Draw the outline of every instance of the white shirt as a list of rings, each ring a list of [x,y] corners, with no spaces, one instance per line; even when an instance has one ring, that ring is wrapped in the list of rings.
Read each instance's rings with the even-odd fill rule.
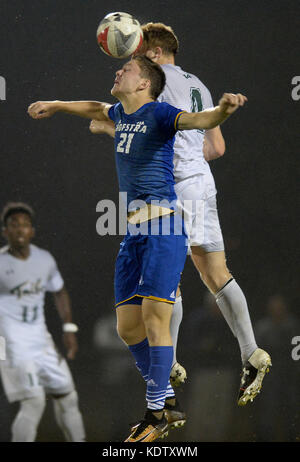
[[[8,247],[0,248],[0,317],[8,317],[25,323],[38,324],[44,324],[44,300],[46,291],[55,292],[60,290],[64,284],[62,277],[57,267],[56,261],[49,252],[31,244],[29,257],[25,260],[19,259],[11,255],[8,251]]]
[[[170,64],[161,65],[166,75],[166,86],[157,101],[166,102],[176,107],[189,112],[196,112],[213,107],[213,103],[211,95],[206,86],[195,76],[182,70],[180,67]],[[174,174],[176,182],[195,175],[200,174],[208,175],[207,182],[211,184],[211,190],[212,194],[216,193],[215,186],[208,162],[204,159],[203,150],[204,130],[185,130],[183,131],[178,131],[175,138],[174,151]]]

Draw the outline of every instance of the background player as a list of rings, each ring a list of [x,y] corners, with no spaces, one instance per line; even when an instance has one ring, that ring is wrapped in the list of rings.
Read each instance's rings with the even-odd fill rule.
[[[191,248],[191,256],[201,278],[210,291],[215,295],[217,303],[225,319],[238,341],[243,365],[243,371],[237,404],[243,405],[254,398],[260,390],[265,373],[271,363],[270,357],[265,351],[258,348],[255,339],[245,297],[241,289],[227,268],[222,234],[218,218],[215,183],[207,160],[216,158],[224,154],[225,143],[219,126],[208,130],[181,131],[177,133],[174,146],[174,174],[176,183],[175,190],[185,214],[185,222]],[[175,65],[175,56],[178,51],[178,39],[171,28],[161,23],[149,23],[142,26],[144,34],[143,46],[140,52],[161,65],[166,75],[166,87],[157,100],[164,101],[188,111],[198,111],[212,107],[213,103],[209,90],[197,77]],[[172,343],[176,346],[179,326],[182,318],[182,305],[181,296],[177,296],[171,321]],[[104,131],[113,136],[113,125],[94,121],[92,127],[93,133],[100,133]],[[173,359],[173,373],[176,381],[184,380],[185,374],[181,366],[176,363],[176,353]],[[184,201],[193,201],[191,209],[184,208]]]
[[[128,195],[127,207],[129,224],[133,224],[146,222],[147,234],[131,235],[130,228],[121,246],[116,265],[115,285],[118,331],[120,336],[128,346],[136,361],[139,370],[147,383],[147,409],[145,417],[133,430],[126,442],[141,442],[153,441],[167,432],[168,424],[164,416],[164,405],[173,356],[173,348],[169,328],[170,319],[178,285],[186,254],[186,243],[185,234],[176,234],[173,226],[175,221],[174,204],[176,197],[174,189],[173,164],[173,148],[174,136],[177,129],[185,130],[210,128],[218,125],[229,117],[238,107],[243,105],[247,98],[241,95],[225,94],[216,108],[199,113],[186,113],[168,104],[155,102],[165,83],[165,76],[160,66],[145,57],[137,56],[127,63],[117,72],[112,94],[121,102],[113,106],[106,103],[88,102],[38,102],[31,105],[28,111],[33,118],[39,119],[48,117],[59,111],[95,119],[111,118],[116,124],[115,144],[117,168],[120,190]],[[170,233],[164,235],[148,232],[154,222],[160,227],[166,218],[170,219],[171,225]],[[152,202],[166,200],[171,206],[157,206]],[[143,199],[145,206],[134,206],[134,201]]]
[[[69,296],[64,286],[64,282],[53,257],[49,252],[30,243],[35,233],[33,226],[33,209],[25,203],[8,203],[4,208],[2,213],[3,235],[9,244],[0,250],[0,333],[6,340],[6,361],[0,361],[0,369],[4,389],[9,402],[20,401],[20,408],[12,424],[12,442],[31,442],[35,441],[38,426],[44,410],[46,401],[45,395],[49,394],[53,399],[56,420],[67,441],[85,441],[85,433],[81,414],[78,408],[78,399],[71,374],[67,363],[56,349],[51,336],[47,329],[44,316],[44,300],[46,290],[53,293],[56,306],[63,323],[63,338],[69,360],[74,358],[78,349],[75,333],[78,327],[73,323]]]

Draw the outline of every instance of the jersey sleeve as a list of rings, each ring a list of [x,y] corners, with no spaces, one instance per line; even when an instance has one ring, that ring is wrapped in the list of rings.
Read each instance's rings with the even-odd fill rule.
[[[186,111],[182,110],[174,107],[167,103],[160,103],[155,110],[155,117],[158,123],[162,130],[171,136],[175,134],[178,129],[177,126],[180,115]]]
[[[116,117],[120,116],[121,106],[121,104],[119,103],[114,104],[116,105],[111,106],[109,110],[108,111],[108,116],[112,121],[116,122]]]
[[[46,287],[46,291],[53,292],[57,292],[62,289],[64,285],[64,281],[58,268],[55,260],[51,254],[49,254],[50,258],[50,267],[49,276]]]
[[[115,121],[115,106],[117,105],[114,105],[110,107],[108,111],[108,117],[113,121]]]

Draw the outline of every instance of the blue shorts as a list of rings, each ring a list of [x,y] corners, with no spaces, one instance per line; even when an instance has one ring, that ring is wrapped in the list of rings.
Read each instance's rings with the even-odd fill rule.
[[[145,234],[132,235],[129,231],[120,245],[120,250],[117,258],[115,272],[115,303],[117,307],[124,304],[141,304],[143,298],[147,298],[165,302],[174,303],[176,298],[176,292],[184,266],[187,252],[187,236],[184,230],[183,222],[180,217],[181,232],[178,232],[178,217],[173,214],[147,221],[147,225],[149,233]],[[170,231],[169,234],[162,234],[162,228],[168,219]],[[153,225],[156,230],[153,233]],[[152,225],[152,232],[149,232]],[[177,224],[173,224],[176,220]]]

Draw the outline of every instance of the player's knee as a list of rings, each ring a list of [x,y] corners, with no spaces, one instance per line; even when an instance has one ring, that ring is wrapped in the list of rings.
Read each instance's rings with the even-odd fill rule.
[[[20,403],[20,409],[19,414],[20,414],[27,419],[32,422],[36,424],[39,422],[43,414],[45,407],[46,403],[45,396],[44,394],[42,395],[31,398],[23,400]]]
[[[150,345],[156,345],[158,344],[161,337],[161,333],[158,329],[151,325],[148,325],[146,329],[148,341]]]
[[[200,272],[199,273],[199,274],[204,284],[210,289],[215,285],[215,278],[213,273],[207,272],[202,272],[204,271]]]
[[[209,289],[214,293],[218,291],[221,287],[225,285],[228,280],[232,277],[227,268],[222,266],[223,267],[211,268],[209,269],[200,273],[200,276],[202,280]]]
[[[66,395],[60,396],[53,396],[55,405],[59,407],[61,411],[65,413],[71,409],[77,409],[78,405],[78,395],[75,389],[73,391]]]
[[[117,327],[117,332],[122,341],[128,345],[135,343],[136,334],[136,330],[134,327],[130,328],[118,324]]]
[[[13,422],[12,427],[12,442],[31,442],[35,441],[38,426],[44,411],[45,407],[45,395],[41,395],[31,398],[25,399],[20,402],[20,408]]]
[[[149,343],[153,345],[159,343],[159,341],[162,335],[166,333],[166,331],[169,331],[169,327],[165,321],[155,317],[153,317],[149,316],[144,318],[144,322],[147,336]]]
[[[123,326],[119,324],[117,324],[117,331],[118,335],[122,341],[123,340],[126,344],[127,343],[128,337],[128,330]]]

